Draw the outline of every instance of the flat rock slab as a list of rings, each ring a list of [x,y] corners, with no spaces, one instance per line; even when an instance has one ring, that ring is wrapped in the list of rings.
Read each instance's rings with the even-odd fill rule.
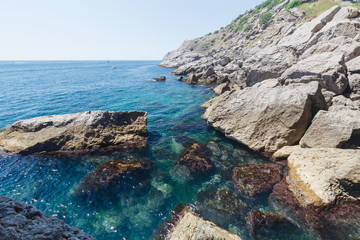
[[[249,198],[253,198],[270,192],[273,186],[281,180],[281,167],[277,165],[273,164],[265,164],[261,165],[252,165],[237,167],[234,168],[232,177],[234,185],[239,194],[244,197]]]
[[[90,111],[73,114],[45,116],[25,120],[21,120],[0,130],[0,150],[11,153],[30,154],[38,152],[71,151],[90,151],[110,146],[132,145],[142,147],[146,145],[147,127],[147,113],[136,111]]]
[[[39,210],[32,206],[0,195],[0,239],[8,240],[35,239],[33,240],[54,239],[68,239],[91,240],[95,240],[93,237],[76,228],[69,226],[57,218],[43,215]]]
[[[360,197],[360,150],[327,148],[314,148],[310,149],[304,148],[297,148],[292,152],[288,158],[288,164],[289,172],[286,179],[290,189],[299,201],[304,207],[308,207],[316,209],[322,209],[347,203],[359,203]]]
[[[228,137],[246,145],[253,150],[257,151],[274,152],[284,146],[293,144],[300,140],[312,118],[312,111],[314,106],[322,106],[325,102],[321,94],[318,82],[313,82],[306,84],[296,84],[287,86],[267,85],[262,83],[238,91],[226,93],[216,98],[212,99],[203,116],[207,121],[209,125],[222,132]]]

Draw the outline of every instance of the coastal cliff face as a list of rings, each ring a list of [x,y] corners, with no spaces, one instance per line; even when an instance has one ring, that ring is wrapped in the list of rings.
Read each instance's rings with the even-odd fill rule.
[[[25,120],[21,120],[0,130],[0,149],[6,152],[24,154],[30,154],[39,152],[70,151],[94,151],[102,148],[109,147],[129,148],[130,147],[142,147],[146,145],[147,135],[147,116],[146,112],[132,111],[134,112],[89,111],[73,114],[45,116]]]
[[[360,37],[360,22],[358,6],[347,2],[318,0],[320,1],[266,1],[256,8],[241,15],[229,25],[209,35],[186,42],[178,49],[167,54],[160,66],[178,68],[172,72],[177,75],[189,75],[180,79],[191,84],[201,83],[216,84],[215,93],[220,96],[211,99],[202,105],[205,110],[204,117],[208,124],[229,138],[245,145],[256,152],[271,156],[271,160],[287,166],[287,176],[275,183],[270,196],[270,200],[280,213],[287,214],[317,239],[359,239],[358,225],[360,197],[359,193],[360,171],[360,93],[359,89]],[[245,178],[242,174],[238,179]],[[321,5],[323,11],[318,11]]]
[[[76,228],[68,226],[62,221],[54,217],[46,216],[33,206],[5,197],[0,194],[0,239],[7,240],[36,239],[69,239],[90,240],[94,240],[96,239]]]

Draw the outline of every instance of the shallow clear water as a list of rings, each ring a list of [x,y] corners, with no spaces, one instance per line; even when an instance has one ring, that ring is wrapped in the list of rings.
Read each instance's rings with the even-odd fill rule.
[[[90,110],[140,110],[148,112],[148,126],[149,136],[147,150],[136,153],[116,152],[112,154],[63,159],[0,155],[0,194],[35,205],[46,214],[56,216],[71,225],[79,228],[99,239],[149,239],[158,225],[169,217],[171,209],[180,202],[202,207],[197,201],[197,194],[204,189],[226,187],[232,188],[232,183],[221,174],[232,166],[267,162],[263,158],[247,152],[238,145],[227,140],[213,130],[207,127],[206,122],[200,117],[203,111],[199,106],[214,94],[206,85],[191,86],[186,83],[175,81],[169,69],[159,68],[156,61],[70,61],[40,61],[38,62],[0,62],[0,121],[0,129],[18,120],[45,115],[72,113]],[[109,192],[109,194],[89,197],[85,199],[76,197],[73,193],[80,180],[100,164],[112,160],[128,159],[137,157],[146,157],[154,161],[155,165],[148,187],[138,191]],[[173,171],[173,166],[183,149],[181,142],[185,135],[205,144],[211,140],[221,144],[221,157],[215,159],[216,171],[205,179],[193,180],[184,172]],[[236,224],[225,223],[221,217],[209,215],[210,220],[241,235],[244,239],[248,238],[244,224],[240,222]],[[272,210],[265,201],[254,204],[254,208]],[[163,75],[167,77],[167,82],[155,82],[148,79]],[[302,235],[298,233],[290,239],[303,239]]]

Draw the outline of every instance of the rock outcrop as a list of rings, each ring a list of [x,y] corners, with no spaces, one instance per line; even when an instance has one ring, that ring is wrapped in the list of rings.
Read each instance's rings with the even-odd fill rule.
[[[208,124],[229,138],[245,145],[255,151],[273,154],[272,159],[288,165],[288,176],[281,180],[280,170],[265,180],[266,172],[246,166],[233,168],[233,180],[235,188],[241,196],[249,198],[272,191],[270,199],[277,203],[280,212],[283,206],[301,226],[307,229],[309,233],[319,239],[358,239],[360,236],[358,219],[360,215],[359,200],[360,166],[360,71],[360,25],[359,10],[344,3],[339,6],[333,6],[308,22],[307,10],[320,6],[314,1],[301,1],[301,4],[308,4],[303,12],[298,8],[284,9],[290,1],[284,1],[276,6],[275,1],[267,1],[255,8],[240,16],[229,25],[213,33],[186,43],[177,50],[165,56],[163,66],[177,67],[173,74],[186,75],[195,80],[190,83],[203,83],[218,84],[213,88],[217,96],[201,106],[205,109],[204,117]],[[253,220],[257,218],[266,220],[266,214],[252,212],[250,216]],[[264,16],[272,16],[266,23],[260,21]],[[256,239],[256,232],[251,234]]]
[[[140,183],[148,178],[153,168],[153,161],[146,159],[133,159],[129,160],[110,161],[100,165],[86,176],[81,181],[74,195],[86,195],[100,191],[111,190],[109,191],[114,191],[114,188],[119,190],[128,189],[133,189],[139,185],[144,185]]]
[[[166,81],[166,77],[164,76],[159,76],[161,77],[153,78],[150,80],[157,81],[163,81],[161,82]]]
[[[155,239],[162,240],[197,240],[201,239],[224,240],[241,240],[241,238],[233,233],[232,233],[217,226],[213,223],[205,220],[200,217],[192,212],[189,207],[185,207],[178,211],[174,211],[172,218],[165,226],[165,229],[159,230],[162,232],[156,236],[155,235]]]
[[[286,86],[278,86],[277,82],[273,83],[267,82],[227,94],[211,100],[211,104],[206,110],[203,116],[206,118],[209,125],[222,132],[228,137],[246,145],[253,150],[261,152],[274,152],[284,146],[293,144],[299,141],[305,132],[312,118],[315,106],[325,108],[325,101],[321,94],[320,87],[317,82],[312,82],[308,84],[294,84]]]
[[[135,111],[131,112],[91,111],[73,114],[45,116],[25,120],[21,120],[0,130],[0,149],[6,152],[24,154],[30,154],[38,152],[71,151],[92,151],[107,147],[145,147],[147,139],[147,113]]]
[[[0,239],[7,240],[13,240],[32,239],[36,240],[45,239],[68,239],[91,240],[95,240],[93,237],[76,228],[67,225],[62,221],[54,217],[46,216],[33,206],[5,197],[0,194]]]

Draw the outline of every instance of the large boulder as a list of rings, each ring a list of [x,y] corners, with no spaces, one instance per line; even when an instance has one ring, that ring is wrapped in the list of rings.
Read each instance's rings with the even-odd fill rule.
[[[262,195],[267,194],[271,191],[273,186],[280,181],[282,176],[281,173],[281,167],[277,165],[273,164],[265,164],[261,165],[252,165],[237,167],[234,168],[232,177],[235,188],[240,195],[247,198],[253,198],[258,197]]]
[[[47,152],[60,151],[91,151],[110,146],[126,147],[130,145],[136,147],[142,147],[146,145],[147,127],[147,112],[131,111],[118,112],[112,111],[89,111],[73,114],[45,116],[25,120],[21,120],[0,130],[0,150],[7,152],[23,154],[30,154],[43,151]]]
[[[288,165],[289,171],[286,179],[290,189],[294,194],[302,206],[315,209],[323,209],[348,203],[360,203],[360,150],[325,148],[295,148],[288,158]]]
[[[202,239],[223,240],[241,240],[241,238],[235,234],[228,231],[217,226],[213,223],[205,220],[200,217],[192,212],[189,207],[181,207],[179,210],[175,209],[171,218],[167,223],[160,227],[164,229],[159,229],[155,235],[155,239],[160,240],[198,240]],[[179,208],[179,206],[176,207]]]
[[[333,105],[335,106],[330,107],[329,111],[324,111],[322,110],[317,113],[312,122],[312,123],[300,141],[300,145],[303,147],[308,147],[315,148],[319,147],[334,148],[355,148],[360,146],[360,109],[356,108],[352,108],[349,106],[344,106],[344,107]],[[351,102],[350,98],[347,100]]]
[[[253,150],[257,151],[274,152],[284,146],[293,144],[299,141],[305,132],[312,118],[314,112],[318,109],[325,108],[325,100],[321,94],[320,87],[318,82],[311,82],[307,84],[292,84],[288,86],[278,86],[277,82],[270,84],[262,83],[234,92],[228,92],[216,98],[211,100],[203,116],[207,121],[209,125],[222,132],[228,137],[241,143],[246,145]]]
[[[267,79],[276,78],[280,77],[283,72],[297,62],[297,58],[294,52],[291,48],[274,46],[270,46],[263,49],[247,59],[244,63],[241,71],[240,72],[241,79],[235,82],[242,86],[244,79],[247,86],[251,86],[257,83]]]
[[[143,185],[140,183],[148,178],[153,168],[153,161],[146,159],[133,159],[129,160],[110,161],[100,165],[86,176],[82,179],[74,195],[86,195],[100,191],[108,190],[109,188],[112,192],[114,190],[111,188],[126,189],[132,189],[139,184]]]
[[[282,38],[278,45],[284,47],[288,47],[292,48],[297,49],[298,54],[302,54],[309,42],[313,37],[315,33],[319,32],[324,26],[330,22],[339,11],[341,9],[340,6],[334,6],[316,18],[310,21],[305,23],[296,29],[293,33],[286,37]]]
[[[95,240],[93,237],[76,228],[69,226],[62,221],[52,216],[46,216],[33,206],[0,195],[0,239],[7,240],[11,240],[32,239],[36,240],[49,239],[68,239],[91,240]]]

